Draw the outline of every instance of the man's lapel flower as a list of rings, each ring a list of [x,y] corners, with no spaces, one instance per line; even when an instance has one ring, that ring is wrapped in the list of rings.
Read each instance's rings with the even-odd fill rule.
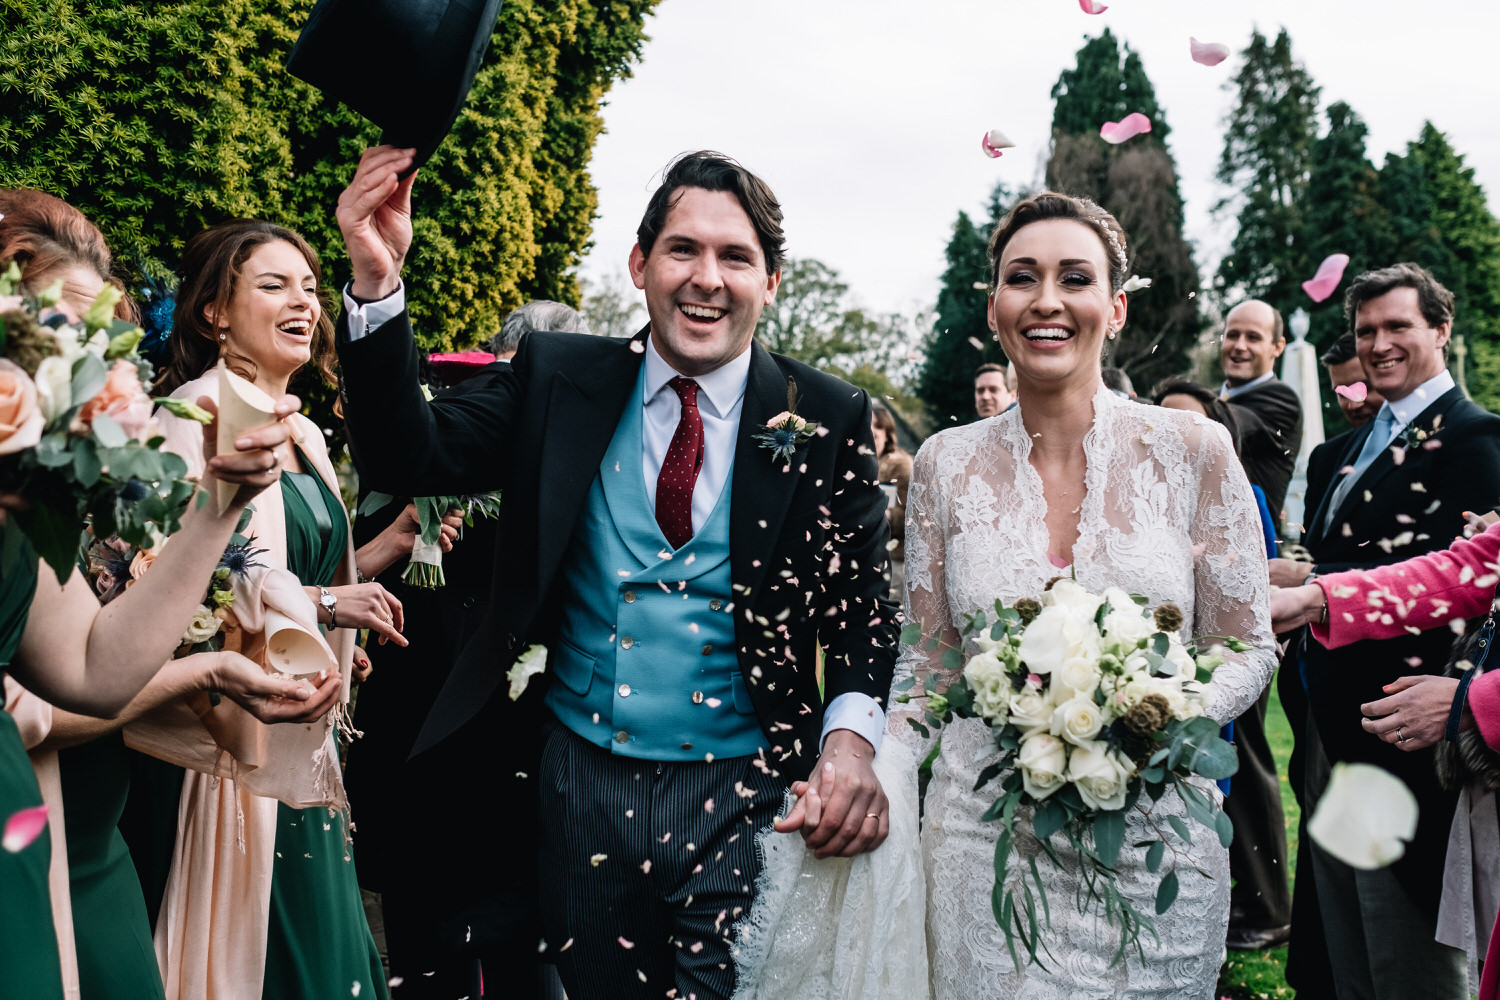
[[[765,429],[755,434],[755,439],[762,447],[772,451],[773,461],[790,462],[796,450],[819,432],[819,425],[800,416],[796,412],[799,401],[794,378],[788,377],[788,408],[766,422]]]

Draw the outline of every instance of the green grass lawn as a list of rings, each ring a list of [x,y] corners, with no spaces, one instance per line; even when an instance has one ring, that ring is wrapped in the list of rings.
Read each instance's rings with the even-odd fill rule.
[[[1235,1000],[1263,1000],[1267,998],[1292,998],[1296,992],[1286,985],[1284,975],[1286,948],[1279,948],[1270,951],[1256,952],[1230,951],[1221,973],[1217,995]],[[1288,846],[1289,882],[1294,879],[1300,809],[1292,793],[1286,774],[1293,743],[1291,728],[1281,706],[1273,678],[1265,726],[1267,738],[1275,758],[1280,779],[1282,804],[1285,816]]]

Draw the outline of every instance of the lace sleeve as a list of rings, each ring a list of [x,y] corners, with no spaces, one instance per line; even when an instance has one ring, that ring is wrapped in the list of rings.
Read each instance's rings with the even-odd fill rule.
[[[906,703],[890,700],[887,731],[918,752],[918,759],[926,756],[925,740],[908,720],[922,721],[924,699],[920,695],[929,674],[944,674],[940,661],[944,645],[958,645],[959,633],[953,625],[947,596],[945,567],[949,518],[946,474],[943,465],[943,444],[939,435],[923,445],[913,462],[906,507],[906,588],[904,609],[907,624],[916,623],[922,626],[922,641],[917,644],[902,644],[894,675],[894,687],[900,687],[906,678],[916,678],[910,689],[912,700]],[[931,638],[939,638],[939,648],[930,651],[924,648]]]
[[[1195,598],[1193,636],[1236,637],[1254,647],[1246,653],[1226,652],[1227,661],[1218,668],[1205,691],[1205,712],[1221,724],[1237,717],[1253,703],[1270,681],[1276,666],[1274,643],[1270,627],[1268,570],[1258,510],[1249,484],[1225,430],[1216,424],[1203,427],[1198,444],[1198,501],[1191,529],[1194,556]]]

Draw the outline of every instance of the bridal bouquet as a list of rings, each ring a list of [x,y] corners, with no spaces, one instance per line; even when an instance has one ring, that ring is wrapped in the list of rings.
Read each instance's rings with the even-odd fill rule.
[[[1023,598],[1010,607],[997,600],[992,617],[982,610],[967,616],[961,633],[978,651],[966,659],[957,647],[943,651],[943,666],[962,675],[940,693],[936,674],[925,679],[925,723],[909,720],[924,735],[955,717],[984,719],[993,730],[1001,757],[981,773],[976,790],[1005,775],[983,819],[1000,823],[991,906],[1017,966],[1016,940],[1035,961],[1042,926],[1051,919],[1046,887],[1033,860],[1016,890],[1005,885],[1018,823],[1029,809],[1033,835],[1053,858],[1052,837],[1061,834],[1078,858],[1089,907],[1101,904],[1107,921],[1121,931],[1116,963],[1130,947],[1141,953],[1141,933],[1156,935],[1153,916],[1139,912],[1119,890],[1115,877],[1125,845],[1125,815],[1145,794],[1153,803],[1174,788],[1190,817],[1230,844],[1233,824],[1210,797],[1185,780],[1194,774],[1214,781],[1231,776],[1238,766],[1234,747],[1219,737],[1219,725],[1202,713],[1201,686],[1223,659],[1223,646],[1239,651],[1249,648],[1235,638],[1187,645],[1179,636],[1184,614],[1172,603],[1148,611],[1148,599],[1112,588],[1097,596],[1070,580],[1058,579],[1037,599]],[[1169,814],[1151,837],[1128,846],[1143,851],[1146,871],[1161,875],[1154,914],[1165,913],[1177,896],[1179,844],[1190,844],[1194,833],[1180,815]],[[922,625],[914,622],[903,629],[903,642],[922,643]],[[937,650],[938,639],[930,638],[924,648]]]
[[[132,546],[148,546],[179,528],[181,511],[195,488],[182,458],[162,450],[151,417],[151,366],[136,352],[143,332],[112,316],[121,292],[107,286],[80,322],[71,323],[56,308],[61,282],[34,297],[21,293],[21,270],[13,262],[0,276],[0,490],[20,498],[10,515],[40,557],[65,581],[80,557],[80,531],[88,521],[99,538],[117,536]],[[209,414],[174,400],[185,416],[207,421]]]
[[[486,518],[499,517],[501,496],[498,492],[472,495],[423,497],[412,498],[419,521],[419,531],[402,577],[403,581],[416,588],[433,589],[444,587],[446,582],[442,568],[442,550],[439,543],[443,516],[450,510],[461,511],[464,525],[472,526],[476,515]],[[359,506],[358,514],[362,516],[375,512],[394,499],[389,493],[371,492]]]

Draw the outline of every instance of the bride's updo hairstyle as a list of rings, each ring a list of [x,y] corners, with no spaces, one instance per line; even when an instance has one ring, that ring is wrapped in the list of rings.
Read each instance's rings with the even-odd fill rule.
[[[988,259],[991,270],[991,288],[998,284],[1001,259],[1008,242],[1023,228],[1033,223],[1052,220],[1065,220],[1078,222],[1094,230],[1103,247],[1108,265],[1111,294],[1121,291],[1127,277],[1128,265],[1126,235],[1119,223],[1108,211],[1089,199],[1052,192],[1045,192],[1020,202],[1014,206],[991,235],[988,245]]]

